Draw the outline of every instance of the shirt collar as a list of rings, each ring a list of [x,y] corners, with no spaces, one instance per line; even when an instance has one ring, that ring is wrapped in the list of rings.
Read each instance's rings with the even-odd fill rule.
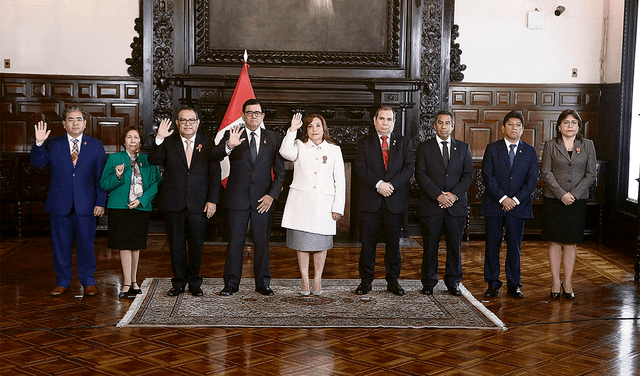
[[[76,138],[72,137],[68,132],[67,134],[68,142],[72,143],[72,140],[77,139],[78,139],[78,144],[81,144],[82,142],[82,140],[83,134],[82,134]]]
[[[259,127],[254,131],[252,131],[248,128],[245,128],[246,132],[247,132],[247,136],[250,137],[251,133],[252,132],[254,132],[258,140],[261,136],[261,127]]]
[[[509,142],[506,138],[503,138],[504,141],[508,150],[510,147],[510,145],[515,145],[517,150],[520,141],[516,142],[518,143],[513,144]]]
[[[436,134],[436,139],[439,145],[440,144],[442,143],[440,142],[447,141],[450,146],[451,144],[451,138],[449,135],[448,139],[444,140],[442,139],[437,135]]]
[[[310,140],[309,140],[305,143],[304,143],[308,149],[314,148],[321,149],[327,144],[327,140],[323,140],[320,144],[316,145]]]
[[[184,144],[186,140],[190,140],[191,141],[191,145],[195,145],[195,141],[197,134],[197,133],[192,136],[192,137],[188,139],[184,137],[181,134],[180,137],[183,144]]]

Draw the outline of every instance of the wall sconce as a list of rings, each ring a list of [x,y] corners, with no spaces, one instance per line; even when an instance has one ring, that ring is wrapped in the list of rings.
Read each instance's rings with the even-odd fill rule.
[[[560,5],[558,5],[554,12],[555,16],[559,16],[567,9],[564,6]]]

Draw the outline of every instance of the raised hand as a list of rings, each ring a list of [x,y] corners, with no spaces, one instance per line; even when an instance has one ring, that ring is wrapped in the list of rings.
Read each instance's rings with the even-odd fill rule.
[[[161,141],[168,137],[172,135],[174,131],[173,129],[169,129],[171,125],[171,120],[166,118],[161,121],[161,122],[158,128],[158,132],[156,138],[159,141]]]
[[[301,113],[297,113],[295,114],[294,114],[292,119],[291,121],[291,125],[289,130],[292,132],[296,132],[302,125],[303,124],[302,119],[302,115]]]
[[[236,125],[237,126],[233,126],[229,132],[229,138],[227,142],[230,149],[231,148],[232,149],[241,144],[245,139],[245,138],[240,139],[240,136],[244,128],[244,127]]]
[[[121,178],[124,170],[125,165],[123,162],[123,164],[115,166],[115,172],[117,177],[120,178]]]
[[[47,124],[43,121],[41,121],[37,123],[39,124],[34,125],[35,131],[35,138],[37,143],[43,143],[48,137],[51,132],[51,130],[47,130]]]

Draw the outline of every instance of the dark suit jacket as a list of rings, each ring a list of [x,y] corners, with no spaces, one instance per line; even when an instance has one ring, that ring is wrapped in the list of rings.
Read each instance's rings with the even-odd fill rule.
[[[389,140],[389,158],[387,171],[384,167],[381,145],[377,133],[373,133],[357,141],[356,172],[360,181],[359,211],[367,212],[377,212],[384,201],[389,212],[398,214],[407,212],[408,183],[413,174],[414,166],[414,154],[411,141],[406,137],[392,133]],[[380,180],[391,183],[394,188],[393,194],[386,198],[376,191],[376,183]]]
[[[466,193],[472,181],[474,169],[469,144],[452,138],[450,148],[450,158],[447,169],[445,171],[444,162],[437,141],[433,138],[419,144],[416,153],[416,179],[421,189],[421,198],[419,210],[419,214],[425,216],[432,216],[441,214],[446,209],[451,216],[467,216],[467,197]],[[440,208],[436,198],[443,192],[451,192],[459,198],[450,208],[444,209]]]
[[[191,213],[203,212],[206,202],[217,203],[219,199],[220,185],[220,166],[211,159],[211,152],[215,144],[212,140],[199,134],[196,135],[192,160],[190,168],[187,167],[186,154],[179,134],[176,130],[171,136],[165,139],[163,143],[159,146],[153,141],[148,160],[151,165],[164,165],[164,171],[159,196],[159,209],[166,212],[179,212],[186,208]]]
[[[544,148],[542,162],[542,176],[546,184],[544,190],[544,196],[559,199],[569,191],[578,199],[587,199],[589,194],[589,187],[593,184],[596,179],[596,153],[593,141],[585,138],[580,139],[576,138],[572,155],[570,158],[562,140],[558,140],[554,139],[547,141]]]
[[[480,210],[480,215],[495,217],[510,215],[519,218],[533,218],[531,195],[537,183],[538,173],[538,160],[535,148],[520,140],[512,167],[510,164],[508,152],[504,138],[488,145],[484,154],[482,166],[482,175],[486,189],[483,198]],[[502,211],[502,204],[498,201],[505,195],[510,198],[516,197],[520,203],[508,212]]]
[[[63,135],[47,139],[40,148],[34,143],[30,153],[30,159],[33,166],[37,168],[42,168],[51,165],[51,180],[45,208],[46,211],[61,216],[69,214],[73,205],[77,214],[85,216],[93,215],[94,206],[106,207],[107,192],[101,188],[100,181],[105,163],[107,158],[101,141],[86,135],[83,135],[77,162],[75,168],[71,159],[71,154],[66,132]]]
[[[251,160],[249,138],[245,129],[239,138],[245,138],[244,142],[233,149],[229,156],[230,170],[226,188],[224,207],[235,210],[257,210],[258,200],[266,194],[277,200],[282,189],[285,173],[284,160],[278,152],[282,142],[282,137],[272,130],[261,129],[260,144],[255,164]],[[213,151],[213,158],[219,161],[226,157],[225,144],[229,137],[228,130],[223,138]],[[273,204],[270,210],[273,210]]]

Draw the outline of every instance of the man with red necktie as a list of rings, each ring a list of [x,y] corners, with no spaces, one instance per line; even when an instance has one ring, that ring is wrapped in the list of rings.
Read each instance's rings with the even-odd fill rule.
[[[375,132],[357,142],[356,170],[360,183],[359,209],[362,219],[362,246],[359,264],[359,271],[361,282],[355,291],[359,296],[371,292],[374,277],[376,246],[378,233],[382,232],[384,236],[387,290],[396,295],[401,296],[405,293],[398,281],[401,269],[400,239],[404,216],[408,207],[408,183],[414,171],[414,155],[410,138],[394,133],[395,113],[391,107],[380,107],[373,118]]]

